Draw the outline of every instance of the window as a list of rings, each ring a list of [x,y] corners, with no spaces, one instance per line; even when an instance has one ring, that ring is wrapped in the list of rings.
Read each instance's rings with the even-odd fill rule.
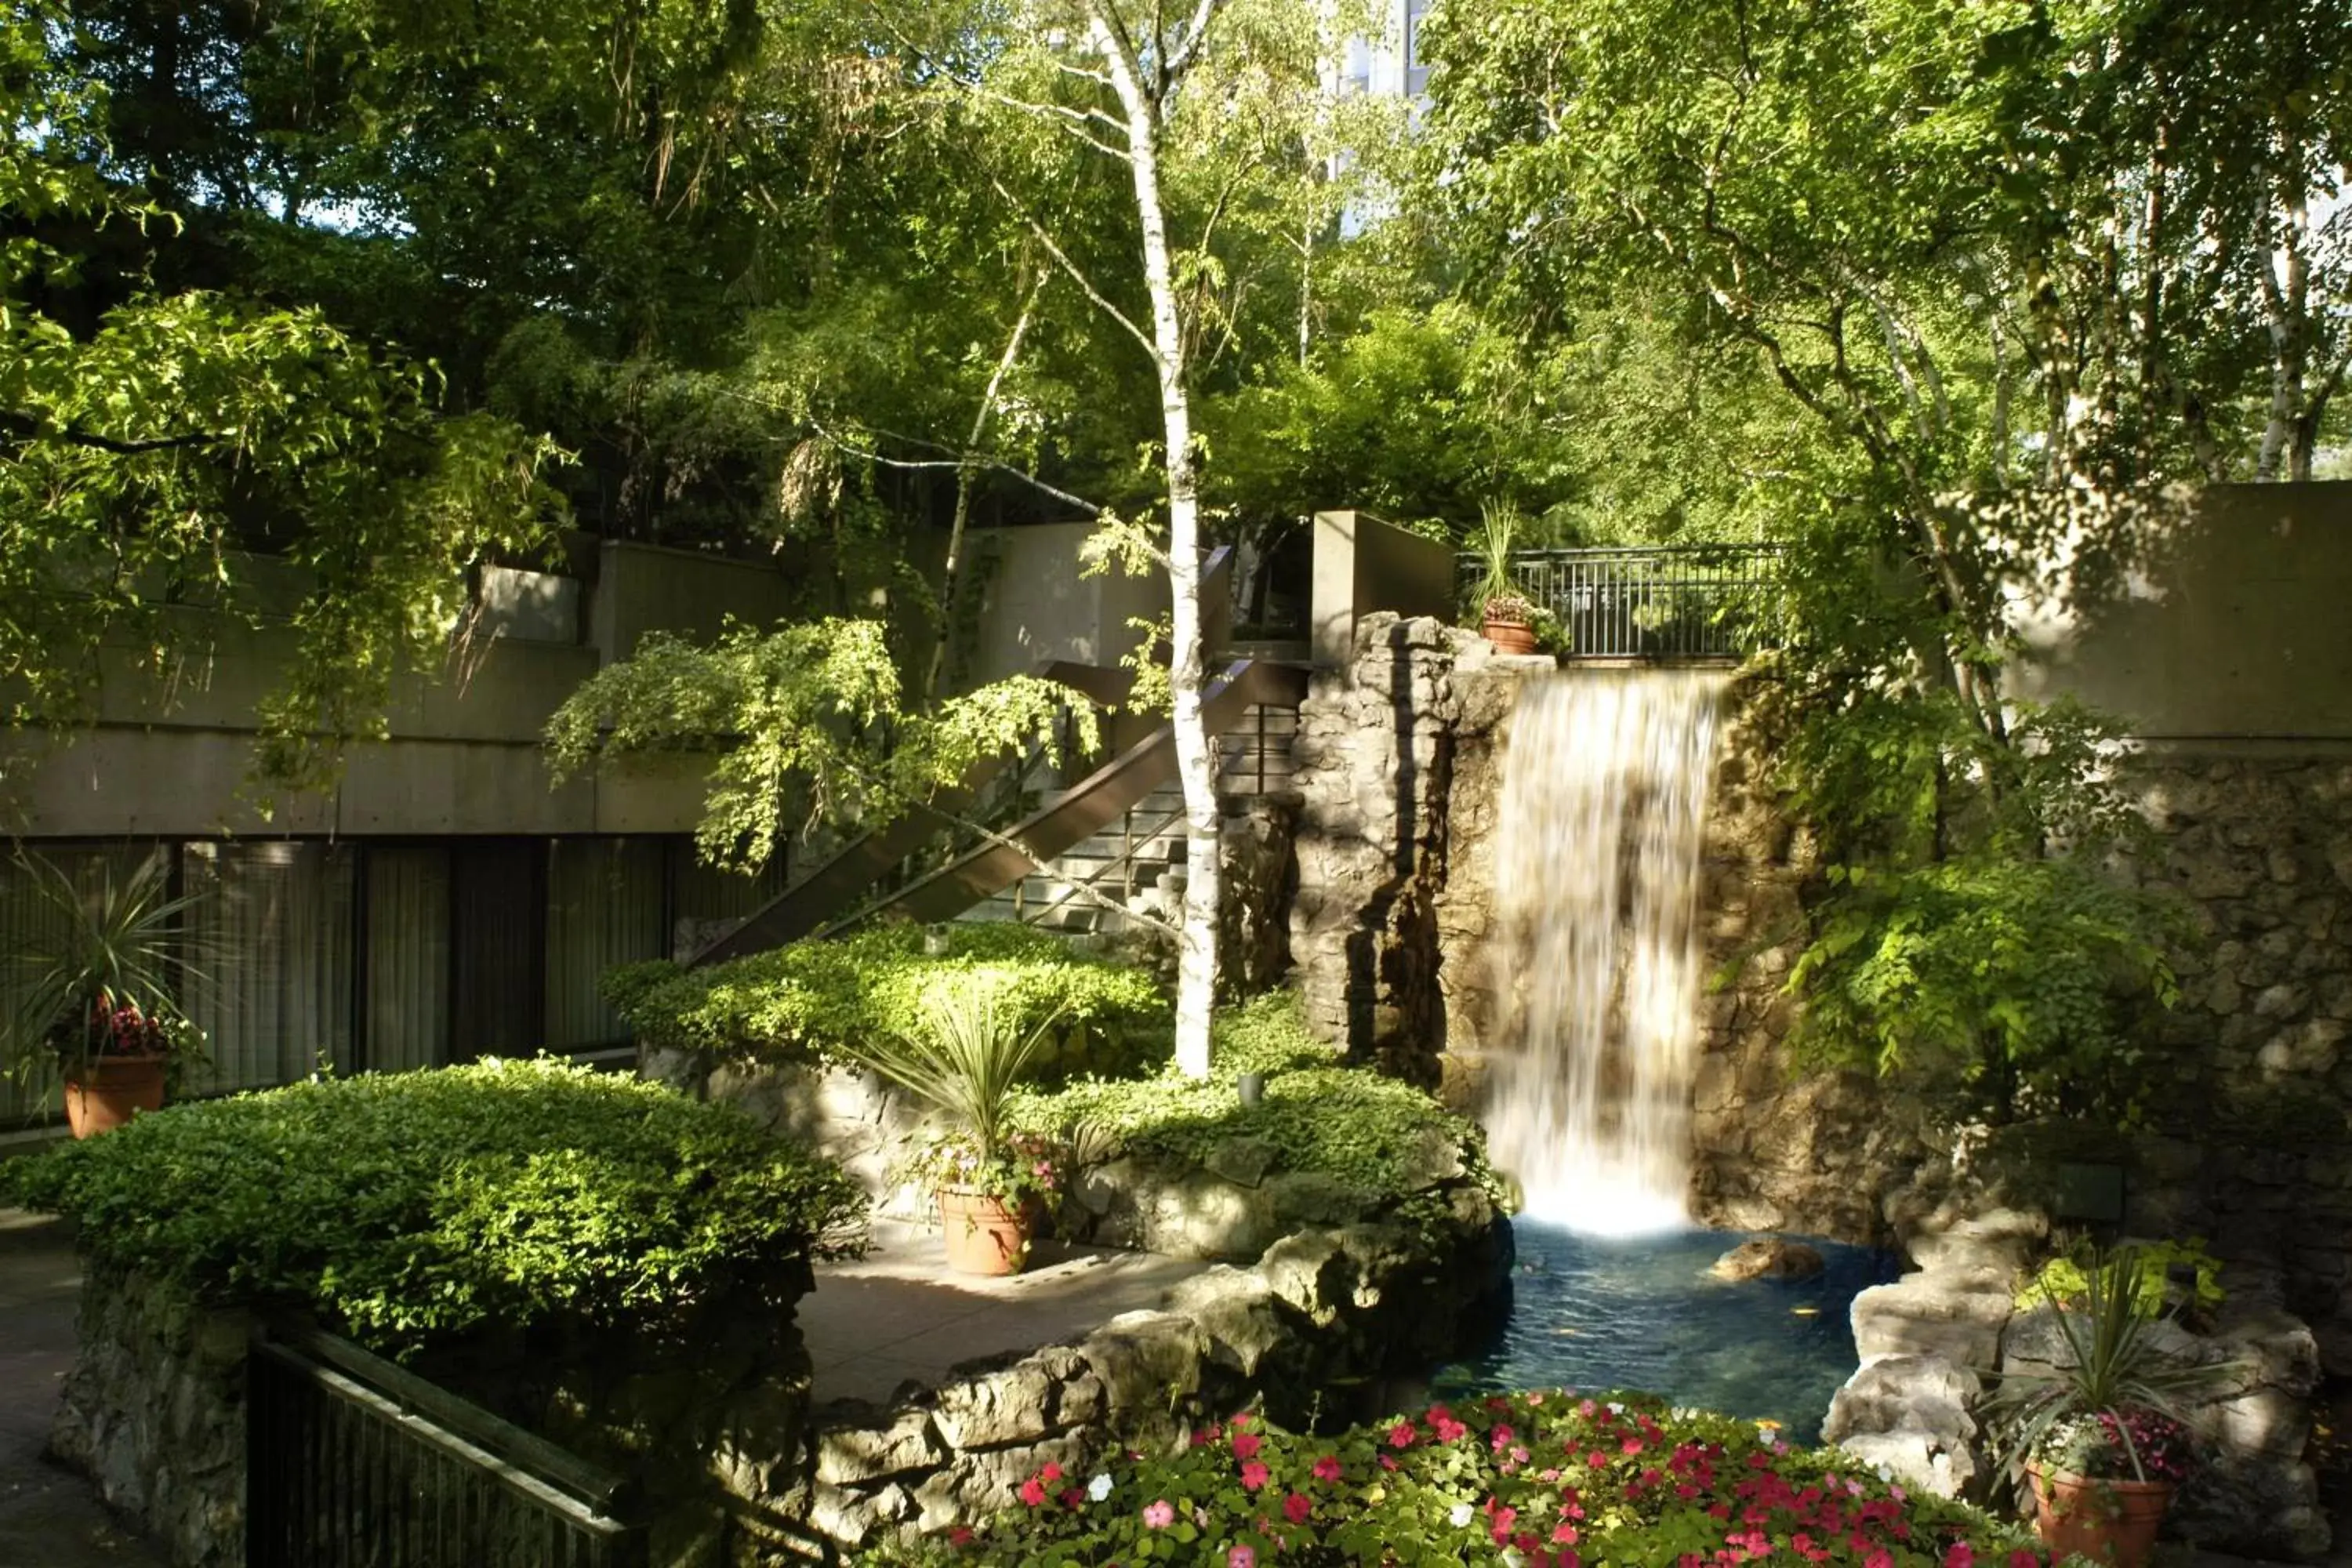
[[[656,837],[558,839],[549,846],[546,907],[545,1047],[551,1051],[577,1051],[626,1043],[631,1031],[597,994],[597,983],[607,970],[623,963],[664,956],[667,953],[667,859],[664,842]]]
[[[208,1037],[213,1068],[199,1082],[204,1089],[243,1089],[300,1079],[323,1062],[348,1068],[352,1058],[354,853],[351,846],[296,841],[226,843],[204,841],[184,846],[182,862],[193,943],[202,959],[186,987],[189,1016]]]

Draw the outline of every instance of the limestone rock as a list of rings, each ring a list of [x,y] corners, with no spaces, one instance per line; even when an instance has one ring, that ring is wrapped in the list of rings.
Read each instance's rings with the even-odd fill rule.
[[[816,1433],[817,1479],[825,1487],[839,1487],[928,1468],[940,1458],[928,1413],[919,1410],[905,1412],[888,1426],[877,1428],[858,1426],[832,1428]]]
[[[1946,1498],[1958,1497],[1976,1473],[1975,1460],[1966,1447],[1947,1447],[1927,1434],[1910,1431],[1850,1436],[1838,1446],[1867,1465],[1883,1468],[1892,1479]]]
[[[1823,1438],[1915,1486],[1948,1498],[1957,1496],[1980,1468],[1973,1444],[1979,1428],[1969,1406],[1983,1387],[1976,1373],[1937,1354],[1891,1355],[1864,1364],[1834,1396],[1822,1432]]]
[[[1738,1282],[1765,1279],[1802,1279],[1819,1276],[1826,1266],[1822,1254],[1813,1247],[1778,1237],[1755,1238],[1743,1243],[1717,1259],[1709,1271],[1717,1279]]]
[[[1003,1447],[1043,1437],[1050,1429],[1051,1384],[1041,1370],[1024,1363],[994,1373],[952,1384],[940,1390],[933,1418],[943,1439],[952,1447],[965,1451]]]
[[[1885,1355],[1938,1354],[1957,1367],[1989,1370],[1995,1366],[2002,1331],[2012,1311],[2007,1293],[1950,1288],[1924,1274],[1914,1274],[1895,1284],[1873,1287],[1856,1295],[1850,1312],[1858,1355],[1865,1363]]]

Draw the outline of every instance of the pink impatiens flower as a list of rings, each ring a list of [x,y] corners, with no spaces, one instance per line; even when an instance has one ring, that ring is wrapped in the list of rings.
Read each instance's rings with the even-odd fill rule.
[[[1228,1552],[1227,1568],[1255,1568],[1256,1558],[1253,1549],[1245,1545],[1235,1545]]]
[[[1312,1511],[1313,1502],[1302,1493],[1292,1491],[1286,1497],[1283,1506],[1285,1516],[1294,1525],[1304,1523]]]
[[[1237,1432],[1232,1439],[1232,1450],[1237,1459],[1247,1460],[1256,1457],[1262,1447],[1262,1439],[1255,1435]]]
[[[1973,1546],[1966,1541],[1957,1541],[1948,1548],[1943,1558],[1943,1568],[1973,1568],[1976,1554]]]
[[[1155,1530],[1166,1529],[1173,1523],[1175,1516],[1173,1506],[1164,1499],[1146,1505],[1141,1513],[1142,1521],[1147,1527]]]
[[[1337,1482],[1341,1479],[1342,1468],[1336,1457],[1325,1456],[1316,1461],[1312,1468],[1312,1475],[1318,1480],[1328,1483]]]
[[[1418,1431],[1410,1420],[1400,1420],[1389,1432],[1389,1441],[1391,1447],[1399,1449],[1407,1448],[1414,1440]]]
[[[1267,1466],[1262,1462],[1253,1460],[1242,1464],[1240,1475],[1242,1483],[1246,1489],[1255,1491],[1265,1486],[1270,1479],[1270,1471]]]

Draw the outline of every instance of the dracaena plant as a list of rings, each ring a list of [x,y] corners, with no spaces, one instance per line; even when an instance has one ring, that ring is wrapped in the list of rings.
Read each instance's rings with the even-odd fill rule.
[[[2181,1466],[2177,1436],[2186,1426],[2184,1405],[2220,1388],[2237,1370],[2236,1363],[2186,1363],[2169,1358],[2154,1334],[2157,1318],[2144,1298],[2149,1287],[2137,1248],[2127,1245],[2089,1257],[2083,1268],[2084,1285],[2078,1293],[2049,1298],[2064,1359],[2050,1372],[2022,1371],[2005,1373],[1989,1408],[2001,1457],[2014,1478],[2032,1461],[2080,1464],[2084,1436],[2094,1433],[2114,1447],[2094,1472],[2138,1480],[2176,1478]]]
[[[165,860],[151,857],[125,878],[107,864],[97,885],[86,887],[63,868],[40,857],[26,855],[18,863],[32,883],[33,931],[7,954],[6,988],[13,1003],[0,1017],[6,1068],[20,1080],[45,1090],[52,1075],[79,1077],[97,1058],[163,1056],[182,1062],[201,1053],[203,1038],[179,1004],[179,984],[199,973],[207,948],[184,920],[194,900],[171,894]]]
[[[1038,1058],[1047,1032],[1062,1015],[1058,1007],[1030,1028],[1001,987],[976,976],[948,979],[920,1001],[913,1029],[849,1045],[850,1054],[943,1114],[985,1162],[1005,1159],[1013,1142],[1007,1110],[1015,1084]]]

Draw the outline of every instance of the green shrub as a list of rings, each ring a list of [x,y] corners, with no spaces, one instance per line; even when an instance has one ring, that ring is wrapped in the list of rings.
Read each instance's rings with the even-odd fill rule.
[[[966,923],[944,928],[945,952],[928,956],[920,927],[883,926],[834,941],[807,941],[695,971],[665,962],[625,966],[605,976],[603,993],[638,1034],[649,1041],[709,1056],[810,1056],[845,1063],[856,1059],[851,1047],[882,1035],[909,1033],[919,1026],[921,997],[947,977],[971,976],[995,988],[1021,1027],[1034,1027],[1059,1011],[1055,1056],[1062,1066],[1120,1071],[1165,1056],[1170,1047],[1170,1009],[1151,976],[1131,966],[1078,951],[1053,934],[1010,923]]]
[[[1374,1209],[1427,1185],[1424,1173],[1435,1147],[1459,1147],[1466,1172],[1500,1201],[1503,1188],[1485,1161],[1483,1134],[1475,1122],[1452,1113],[1418,1089],[1364,1068],[1343,1065],[1335,1051],[1307,1034],[1295,995],[1277,991],[1221,1013],[1213,1024],[1212,1076],[1190,1079],[1171,1065],[1148,1079],[1079,1079],[1058,1088],[1025,1089],[1015,1096],[1012,1121],[1022,1130],[1200,1163],[1221,1143],[1245,1136],[1271,1149],[1275,1170],[1318,1173],[1336,1179]],[[1244,1070],[1266,1075],[1264,1100],[1254,1109],[1240,1105],[1234,1079]]]
[[[26,1206],[76,1215],[83,1244],[103,1261],[170,1279],[206,1302],[303,1307],[357,1340],[399,1354],[489,1321],[514,1328],[546,1320],[650,1323],[804,1256],[856,1249],[861,1239],[864,1196],[834,1165],[771,1139],[741,1114],[635,1080],[541,1059],[311,1082],[141,1116],[125,1128],[0,1168],[0,1189]]]
[[[2134,1247],[2127,1253],[2140,1278],[2139,1287],[2129,1298],[2140,1317],[2154,1318],[2167,1306],[2170,1270],[2177,1266],[2194,1268],[2195,1282],[2183,1306],[2192,1316],[2208,1320],[2227,1300],[2227,1292],[2218,1280],[2221,1262],[2206,1250],[2204,1237],[2193,1237],[2181,1243],[2169,1240]],[[2091,1293],[2092,1274],[2112,1266],[2074,1255],[2051,1258],[2016,1294],[2014,1302],[2021,1310],[2049,1304],[2070,1305]]]
[[[1878,1568],[2037,1568],[2046,1562],[2016,1530],[1966,1506],[1887,1484],[1846,1453],[1791,1450],[1752,1422],[1668,1408],[1645,1394],[1581,1397],[1555,1392],[1483,1399],[1325,1436],[1297,1436],[1245,1419],[1192,1433],[1191,1446],[1174,1456],[1118,1460],[1097,1476],[1069,1475],[1048,1464],[1020,1483],[1004,1511],[983,1526],[880,1555],[881,1563],[1073,1564],[1149,1562],[1234,1568],[1267,1564],[1522,1563],[1528,1568],[1574,1568],[1582,1562],[1622,1568],[1697,1568],[1763,1559]]]

